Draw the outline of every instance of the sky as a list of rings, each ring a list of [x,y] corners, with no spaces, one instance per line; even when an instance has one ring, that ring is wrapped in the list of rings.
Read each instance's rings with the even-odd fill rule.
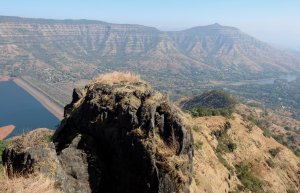
[[[285,49],[292,49],[300,51],[300,0],[104,0],[5,0],[1,0],[0,5],[0,15],[28,17],[35,18],[68,19],[88,19],[99,20],[114,23],[138,24],[155,27],[161,30],[180,30],[196,26],[208,25],[215,23],[228,26],[234,26],[251,35],[261,40]]]

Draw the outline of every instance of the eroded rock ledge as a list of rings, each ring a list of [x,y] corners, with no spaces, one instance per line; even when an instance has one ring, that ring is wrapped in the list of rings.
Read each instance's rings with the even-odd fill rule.
[[[154,193],[189,192],[189,186],[192,180],[193,162],[193,140],[191,130],[185,125],[180,111],[170,104],[166,95],[154,90],[146,83],[142,81],[123,81],[109,84],[98,81],[94,81],[81,90],[75,89],[73,95],[73,101],[65,107],[65,118],[54,135],[53,141],[59,162],[56,171],[57,186],[65,192],[96,192],[127,193]],[[25,151],[17,151],[24,153]]]

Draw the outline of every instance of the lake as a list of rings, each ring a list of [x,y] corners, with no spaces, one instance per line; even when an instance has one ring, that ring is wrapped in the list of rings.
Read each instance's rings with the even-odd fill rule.
[[[29,131],[35,128],[39,128],[43,127],[53,129],[58,125],[60,121],[53,115],[40,103],[33,97],[20,87],[12,81],[5,81],[0,83],[0,127],[8,125],[14,125],[17,127],[8,137],[21,134],[24,132]]]

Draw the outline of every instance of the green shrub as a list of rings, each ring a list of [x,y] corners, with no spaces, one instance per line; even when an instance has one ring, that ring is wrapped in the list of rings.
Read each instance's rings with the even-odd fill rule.
[[[270,149],[269,152],[272,156],[272,157],[276,157],[276,155],[282,150],[278,147],[276,148]]]
[[[249,133],[251,133],[253,129],[254,125],[255,124],[251,122],[251,123],[246,125],[246,129],[247,128]]]
[[[200,131],[200,127],[196,126],[193,126],[192,128],[195,132],[199,132]]]
[[[200,150],[202,148],[203,144],[204,143],[200,140],[197,140],[194,145],[195,145],[196,149],[196,150]]]
[[[227,130],[231,128],[231,123],[228,121],[226,121],[224,125],[224,130]]]
[[[298,157],[300,157],[300,151],[294,151],[294,154]]]
[[[281,135],[275,135],[275,134],[271,136],[279,143],[285,146],[289,146],[288,145],[283,136]]]
[[[264,131],[264,135],[267,137],[271,137],[271,133],[270,132],[268,129],[270,127],[270,123],[269,122],[262,119],[255,119],[253,116],[249,115],[242,114],[243,120],[246,121],[252,122],[250,124],[246,126],[249,131],[252,131],[252,127],[255,125],[262,129]]]
[[[230,141],[227,145],[229,152],[233,152],[237,147],[236,143],[231,142]]]
[[[53,135],[52,134],[49,134],[45,135],[45,139],[48,143],[49,142],[53,141]]]
[[[287,139],[288,142],[291,143],[296,143],[296,139],[294,135],[290,136],[288,136]],[[288,134],[290,134],[289,132]]]
[[[274,161],[270,158],[266,160],[266,164],[267,163],[269,167],[274,168],[275,166],[275,165]]]
[[[234,151],[237,147],[236,143],[235,143],[230,139],[229,138],[227,135],[225,135],[220,138],[219,138],[217,147],[216,151],[220,153],[230,153]]]
[[[243,185],[254,193],[262,193],[264,192],[262,186],[262,182],[255,176],[253,174],[250,168],[243,162],[242,162],[235,166],[236,170],[237,177],[239,178]]]
[[[270,138],[272,135],[270,131],[268,130],[270,129],[265,128],[261,129],[263,130],[263,135],[266,137]]]
[[[2,162],[2,155],[5,148],[7,147],[8,143],[8,142],[4,140],[0,140],[0,166],[1,168],[3,163]]]
[[[195,107],[187,110],[192,116],[196,117],[211,116],[215,116],[222,115],[222,116],[230,118],[233,112],[234,111],[230,108],[215,108],[199,107]]]

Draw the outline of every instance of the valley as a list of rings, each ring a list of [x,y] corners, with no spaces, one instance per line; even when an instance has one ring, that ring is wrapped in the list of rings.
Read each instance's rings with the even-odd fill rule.
[[[180,31],[161,31],[155,28],[140,25],[120,24],[114,24],[100,21],[88,20],[60,20],[40,19],[0,16],[0,75],[9,75],[15,77],[21,77],[46,93],[63,106],[70,101],[70,94],[73,87],[81,87],[100,74],[115,71],[130,71],[139,74],[156,88],[169,93],[174,100],[183,96],[195,94],[204,89],[238,83],[247,80],[255,82],[260,79],[271,79],[299,72],[300,54],[277,49],[248,35],[236,28],[217,24],[195,27]]]

